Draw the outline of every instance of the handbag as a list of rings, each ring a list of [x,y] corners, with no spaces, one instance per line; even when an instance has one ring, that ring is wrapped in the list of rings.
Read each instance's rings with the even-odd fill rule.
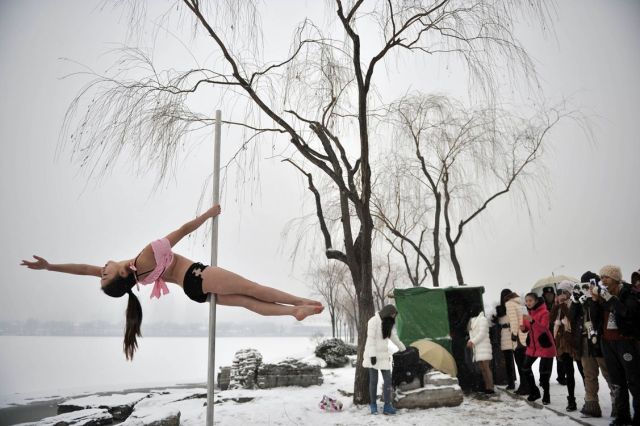
[[[539,335],[538,338],[538,342],[542,348],[548,348],[552,347],[552,343],[549,336],[549,332],[545,331],[545,332]]]

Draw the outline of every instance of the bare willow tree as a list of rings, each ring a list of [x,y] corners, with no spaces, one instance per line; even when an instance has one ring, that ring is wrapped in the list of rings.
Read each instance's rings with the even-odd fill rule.
[[[376,231],[396,253],[402,260],[407,276],[414,287],[421,286],[429,275],[432,279],[432,285],[438,288],[441,258],[440,249],[440,225],[441,197],[438,191],[423,190],[425,185],[432,189],[428,182],[422,182],[420,171],[410,157],[394,151],[385,155],[381,162],[385,165],[380,172],[381,177],[376,187],[372,201],[374,216],[377,221]]]
[[[109,169],[122,153],[133,153],[143,165],[157,164],[161,178],[176,159],[176,153],[193,130],[212,123],[204,115],[193,111],[192,96],[214,89],[218,98],[233,101],[242,115],[228,121],[244,126],[247,136],[242,149],[257,148],[266,140],[285,143],[284,152],[289,163],[302,173],[315,200],[317,217],[327,258],[345,263],[349,269],[358,306],[358,359],[354,387],[354,403],[368,403],[368,375],[361,365],[367,321],[373,314],[372,273],[372,236],[374,225],[371,211],[372,153],[376,148],[371,127],[375,111],[392,102],[375,95],[377,81],[389,81],[382,65],[403,55],[424,55],[425,60],[436,54],[455,55],[469,72],[470,81],[480,94],[492,99],[497,87],[496,64],[502,70],[506,66],[516,78],[534,76],[532,62],[511,32],[517,16],[544,22],[547,15],[547,0],[425,0],[327,1],[330,20],[305,18],[294,30],[290,50],[277,60],[265,59],[268,55],[260,38],[265,27],[260,22],[258,4],[250,1],[208,3],[197,0],[184,0],[167,10],[166,17],[174,13],[193,18],[193,36],[205,36],[210,49],[206,56],[214,65],[201,65],[182,71],[177,63],[164,70],[157,69],[150,54],[139,48],[124,48],[121,59],[105,75],[97,74],[78,96],[87,104],[74,101],[65,120],[63,136],[66,142],[73,137],[73,151],[78,159],[98,171]],[[338,233],[329,231],[324,215],[323,200],[315,184],[317,176],[329,178],[340,201],[341,227]],[[144,9],[139,2],[124,2],[132,7],[133,26],[144,26]]]
[[[431,220],[434,224],[434,240],[442,216],[444,223],[444,235],[452,265],[459,285],[465,284],[457,248],[466,227],[475,220],[495,201],[515,188],[526,204],[527,196],[538,182],[535,178],[541,178],[541,158],[549,138],[549,132],[563,117],[574,118],[575,113],[556,108],[546,108],[531,117],[522,117],[494,106],[467,108],[447,97],[418,95],[405,98],[393,106],[394,122],[393,126],[410,147],[416,166],[423,174],[412,184],[425,187],[431,194],[436,206]],[[407,242],[424,258],[418,243],[409,235],[399,235],[402,240]]]
[[[372,278],[373,284],[375,309],[379,310],[389,302],[389,293],[398,286],[399,280],[399,276],[398,269],[391,259],[391,250],[389,250],[384,258],[380,257],[374,257],[373,272]]]
[[[354,341],[354,337],[358,336],[358,332],[360,328],[358,322],[360,317],[358,313],[359,309],[354,287],[346,282],[343,282],[340,289],[339,304],[339,315],[342,321],[345,331],[346,340],[352,342]]]
[[[348,278],[348,269],[344,263],[333,261],[329,261],[324,264],[313,268],[310,273],[311,287],[316,294],[320,295],[325,302],[330,318],[332,330],[332,337],[336,337],[338,314],[339,314],[341,290]]]

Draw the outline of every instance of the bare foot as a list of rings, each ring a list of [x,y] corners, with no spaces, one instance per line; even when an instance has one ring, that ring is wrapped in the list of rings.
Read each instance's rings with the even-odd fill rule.
[[[321,313],[324,309],[324,307],[320,305],[321,306],[315,305],[304,305],[300,306],[296,306],[294,309],[294,313],[293,316],[300,322],[308,316],[317,314]]]
[[[294,302],[294,306],[322,306],[322,302],[304,298],[300,298],[295,304]]]

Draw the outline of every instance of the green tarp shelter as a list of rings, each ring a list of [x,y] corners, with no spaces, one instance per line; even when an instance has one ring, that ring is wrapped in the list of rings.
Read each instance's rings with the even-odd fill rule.
[[[395,304],[398,310],[397,329],[400,340],[407,345],[419,339],[427,338],[439,344],[452,353],[452,341],[458,329],[458,334],[465,328],[469,318],[468,314],[472,307],[479,306],[483,310],[483,299],[484,287],[456,286],[458,287],[434,288],[415,287],[404,289],[394,289]]]

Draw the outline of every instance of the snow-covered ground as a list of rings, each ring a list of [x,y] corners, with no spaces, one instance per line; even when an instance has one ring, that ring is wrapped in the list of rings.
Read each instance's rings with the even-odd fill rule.
[[[565,425],[572,422],[566,417],[560,416],[551,410],[534,408],[523,400],[517,399],[500,392],[496,400],[481,400],[466,396],[463,404],[457,407],[422,410],[399,410],[396,416],[370,415],[367,406],[354,406],[349,397],[342,396],[339,390],[351,392],[353,388],[354,368],[342,368],[340,369],[323,369],[325,382],[321,387],[298,388],[280,388],[268,390],[237,390],[221,392],[224,397],[252,396],[255,400],[242,404],[226,402],[215,407],[215,421],[225,425],[269,424],[274,425],[365,425],[388,424],[422,425]],[[180,424],[187,425],[201,425],[204,421],[204,409],[191,401],[185,401]],[[343,412],[323,412],[317,407],[324,394],[338,399],[344,403]],[[552,403],[550,407],[563,411],[566,404],[566,389],[556,384],[551,387]],[[601,397],[606,403],[602,410],[607,414],[610,410],[608,392],[601,391]],[[596,425],[608,424],[610,419],[588,419],[589,423]],[[578,376],[577,389],[582,389],[581,380]],[[582,391],[578,400],[582,403]]]
[[[459,407],[422,410],[400,410],[396,416],[370,415],[367,407],[354,406],[349,398],[339,391],[353,392],[354,368],[347,367],[338,369],[323,369],[324,382],[322,386],[279,388],[264,390],[233,390],[219,392],[218,397],[226,401],[215,405],[216,424],[245,426],[257,424],[272,425],[374,425],[378,424],[429,425],[558,425],[572,424],[571,420],[548,409],[535,408],[524,401],[500,392],[495,400],[488,401],[467,397]],[[14,403],[37,396],[37,392],[10,393],[9,383],[19,380],[20,368],[12,373],[7,370],[12,367],[29,366],[37,371],[33,372],[62,381],[56,384],[62,389],[57,395],[78,395],[71,386],[86,373],[90,382],[104,376],[104,371],[93,377],[94,371],[104,367],[109,374],[116,376],[87,391],[91,393],[105,390],[122,391],[136,386],[119,386],[120,381],[128,379],[126,374],[118,373],[118,367],[101,364],[104,360],[90,350],[93,345],[81,339],[70,343],[88,348],[88,352],[67,351],[67,359],[58,357],[56,346],[51,340],[42,341],[36,345],[47,343],[50,349],[27,356],[27,360],[12,360],[13,364],[3,364],[0,379],[3,393],[14,398],[4,398]],[[181,369],[180,378],[207,368],[204,355],[187,352],[199,350],[202,342],[170,339],[162,340],[144,339],[147,349],[140,358],[146,361],[153,351],[164,352],[160,360],[137,364],[138,370],[149,371],[136,379],[148,382],[152,379],[169,381],[174,378],[173,384],[183,383],[172,369]],[[301,357],[311,354],[314,342],[306,338],[250,338],[218,343],[219,365],[229,365],[235,350],[253,346],[261,350],[266,361],[273,361],[293,353]],[[179,410],[181,414],[181,425],[204,425],[205,414],[204,399],[200,398],[174,402],[178,398],[170,396],[158,396],[145,401],[147,409],[159,414],[166,411]],[[604,417],[600,419],[580,419],[598,426],[609,424],[610,401],[606,382],[601,378],[600,398]],[[555,370],[551,385],[552,409],[563,412],[566,405],[566,389],[555,382]],[[318,406],[324,394],[344,402],[344,411],[335,413],[321,411]],[[582,407],[584,391],[581,378],[576,370],[576,393],[578,407]],[[94,347],[104,351],[107,343],[118,344],[101,340]],[[238,403],[231,399],[243,397],[253,398],[250,402]],[[72,375],[66,368],[76,362],[76,370]],[[57,368],[69,376],[66,382],[62,373],[48,370]],[[192,390],[173,390],[174,396]],[[0,352],[6,355],[9,351],[4,347]],[[580,415],[576,412],[571,415],[579,419]],[[31,363],[33,358],[38,358],[39,362]],[[166,367],[154,370],[160,364]],[[53,383],[42,383],[49,387]],[[195,362],[203,364],[194,367]]]
[[[420,410],[399,410],[396,416],[370,415],[367,406],[353,406],[350,398],[342,395],[341,391],[352,392],[354,369],[348,367],[336,369],[323,369],[325,383],[321,386],[280,388],[265,390],[233,390],[218,392],[217,397],[226,401],[215,405],[215,424],[232,425],[379,425],[385,424],[426,425],[564,425],[573,423],[570,419],[551,410],[536,408],[521,400],[499,392],[497,397],[487,400],[466,397],[463,403],[457,407]],[[167,394],[158,393],[135,407],[139,417],[151,412],[156,419],[180,411],[180,424],[184,426],[199,426],[205,424],[206,409],[203,398],[175,401],[193,394],[207,391],[203,389],[172,390]],[[343,401],[344,407],[341,412],[324,412],[317,407],[324,394]],[[563,411],[565,400],[561,385],[554,385],[552,391],[553,401],[550,407]],[[97,401],[106,401],[105,397],[83,398],[83,403],[98,405]],[[609,419],[580,419],[595,425],[608,424]],[[234,398],[254,398],[250,401],[242,403],[233,402]]]

